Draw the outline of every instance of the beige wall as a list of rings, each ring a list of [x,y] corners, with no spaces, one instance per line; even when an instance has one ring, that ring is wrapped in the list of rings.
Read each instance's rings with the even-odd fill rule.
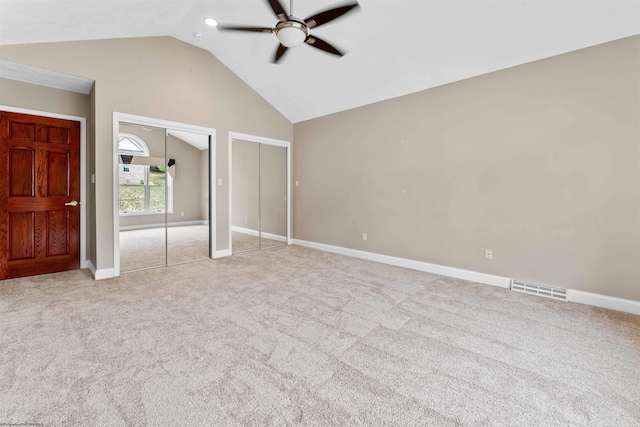
[[[286,148],[238,140],[233,140],[232,171],[233,176],[232,211],[232,225],[243,228],[284,237],[287,236],[286,228],[287,222],[286,213]]]
[[[168,215],[168,222],[195,221],[207,220],[206,216],[202,216],[202,206],[207,201],[202,198],[202,188],[208,185],[207,180],[202,180],[201,161],[201,150],[178,138],[172,135],[168,135],[167,140],[167,158],[172,158],[176,160],[176,176],[173,182],[174,186],[173,201],[173,213]]]
[[[93,172],[94,133],[93,108],[93,88],[90,95],[88,95],[62,90],[6,79],[0,77],[0,104],[16,107],[52,113],[62,114],[86,118],[87,132],[86,150],[87,164],[87,189],[86,198],[82,201],[87,207],[87,228],[81,231],[86,237],[87,258],[95,265],[95,241],[94,237],[95,223],[95,214],[92,210],[93,202],[93,187],[89,178]]]
[[[294,194],[294,238],[406,258],[640,301],[640,36],[609,43],[294,125],[294,176],[300,183]],[[484,260],[484,248],[493,248],[493,261]],[[362,232],[368,232],[368,241],[362,241]]]
[[[95,80],[95,159],[112,158],[112,115],[114,111],[213,128],[217,131],[216,175],[223,179],[223,187],[217,187],[217,221],[216,238],[217,250],[229,248],[227,134],[232,131],[286,140],[292,140],[292,124],[207,51],[168,37],[142,38],[2,46],[0,58],[6,60],[88,78]],[[96,247],[97,269],[113,268],[113,215],[114,211],[112,165],[108,162],[96,161],[95,207]]]
[[[41,86],[3,78],[0,78],[0,104],[16,107],[37,110],[47,112],[77,116],[87,118],[90,116],[90,96],[83,94]]]

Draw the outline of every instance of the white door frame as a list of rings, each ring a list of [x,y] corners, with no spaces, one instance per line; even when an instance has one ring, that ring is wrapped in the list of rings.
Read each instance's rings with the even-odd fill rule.
[[[9,112],[32,115],[76,121],[80,121],[80,202],[80,268],[90,268],[94,267],[87,258],[86,244],[87,234],[87,224],[86,211],[87,207],[86,198],[86,186],[87,182],[86,171],[87,152],[86,145],[87,138],[86,137],[87,131],[86,118],[82,117],[35,110],[4,105],[0,105],[0,110]]]
[[[216,248],[216,244],[215,233],[217,224],[216,217],[216,188],[214,180],[216,175],[216,129],[158,119],[118,112],[113,111],[113,173],[114,245],[114,276],[120,276],[119,218],[119,162],[118,145],[119,123],[122,122],[144,126],[149,126],[201,134],[209,136],[211,141],[209,152],[209,160],[210,216],[209,220],[210,230],[209,243],[210,241],[210,252],[215,258]]]
[[[287,234],[286,238],[288,246],[293,243],[291,232],[291,142],[287,141],[235,132],[229,132],[228,142],[229,146],[229,163],[228,167],[229,171],[229,245],[229,253],[232,254],[232,190],[232,141],[237,140],[252,142],[281,147],[285,147],[287,150],[287,211],[287,226],[286,228]]]

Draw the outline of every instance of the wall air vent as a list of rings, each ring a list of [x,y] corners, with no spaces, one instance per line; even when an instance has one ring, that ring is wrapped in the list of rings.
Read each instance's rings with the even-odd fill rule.
[[[537,295],[558,300],[567,301],[566,289],[558,288],[547,286],[535,284],[518,280],[512,279],[510,288],[514,291]]]

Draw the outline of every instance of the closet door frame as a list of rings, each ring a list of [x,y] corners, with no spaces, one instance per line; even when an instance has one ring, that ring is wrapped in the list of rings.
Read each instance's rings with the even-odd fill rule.
[[[286,164],[286,183],[287,187],[286,191],[287,203],[286,211],[287,217],[286,233],[287,231],[286,242],[287,245],[292,244],[291,223],[291,142],[283,140],[276,139],[241,133],[235,132],[229,132],[228,141],[228,154],[229,186],[229,216],[228,231],[229,253],[233,254],[232,241],[232,175],[233,141],[238,140],[286,148],[287,157]]]
[[[210,254],[216,254],[216,245],[215,232],[217,224],[216,207],[216,189],[214,179],[216,175],[216,129],[182,123],[124,113],[113,111],[113,137],[112,141],[113,151],[113,224],[114,238],[113,242],[114,254],[114,273],[112,277],[120,276],[120,255],[119,232],[120,227],[119,210],[119,188],[118,175],[119,160],[118,145],[119,127],[121,122],[138,125],[202,134],[209,136],[210,141],[209,148],[209,219],[209,250]]]

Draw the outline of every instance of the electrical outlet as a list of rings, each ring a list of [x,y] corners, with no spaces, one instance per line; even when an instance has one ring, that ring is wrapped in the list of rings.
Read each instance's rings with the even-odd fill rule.
[[[492,249],[485,248],[485,259],[490,260],[492,260],[493,256],[493,254]]]
[[[367,233],[363,233],[362,238],[363,241],[367,241],[368,235],[367,237]]]

